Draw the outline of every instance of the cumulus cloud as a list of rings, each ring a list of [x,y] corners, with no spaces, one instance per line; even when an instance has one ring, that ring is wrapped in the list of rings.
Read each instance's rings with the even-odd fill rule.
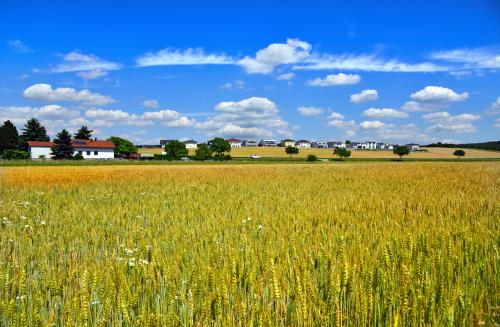
[[[341,73],[337,74],[330,74],[323,78],[316,78],[312,80],[307,81],[306,85],[313,86],[324,87],[328,86],[345,85],[356,84],[361,81],[361,76],[354,74],[348,74]]]
[[[377,100],[378,98],[378,94],[377,90],[371,89],[366,89],[361,91],[361,92],[356,94],[352,94],[350,97],[350,102],[358,104]]]
[[[278,81],[279,80],[290,80],[296,77],[296,75],[295,74],[290,72],[291,73],[287,73],[281,74],[276,77]]]
[[[430,58],[443,61],[462,65],[460,69],[496,69],[500,68],[500,47],[480,47],[478,48],[465,48],[433,52],[430,54]]]
[[[377,120],[373,120],[375,121],[362,121],[364,122],[360,123],[360,127],[365,130],[379,129],[387,127],[389,125]]]
[[[406,73],[421,72],[430,72],[449,71],[449,67],[427,62],[412,64],[401,62],[395,59],[387,60],[380,58],[373,54],[363,54],[359,55],[353,54],[344,54],[338,55],[324,54],[311,56],[302,63],[294,66],[293,68],[297,70],[353,70],[379,72],[402,72]]]
[[[387,108],[370,108],[362,112],[364,116],[372,118],[385,119],[405,118],[409,117],[408,113],[396,110],[397,109]]]
[[[63,63],[61,63],[52,68],[52,72],[59,73],[68,72],[97,71],[83,76],[95,76],[99,70],[100,71],[117,70],[121,68],[120,64],[104,60],[92,54],[85,54],[77,50],[71,52],[63,55]]]
[[[225,83],[225,84],[221,86],[221,88],[226,89],[243,89],[245,86],[245,82],[242,80],[234,80],[236,81]]]
[[[300,106],[302,107],[298,107],[297,110],[302,116],[317,116],[322,114],[326,111],[325,110],[324,108],[316,107],[310,107]]]
[[[467,92],[459,93],[456,92],[451,89],[445,87],[435,86],[426,86],[425,88],[416,92],[411,94],[411,99],[418,101],[425,101],[448,102],[453,102],[462,101],[466,100],[469,96]]]
[[[335,112],[331,112],[331,113],[328,117],[329,120],[335,120],[344,119],[344,116],[342,114]]]
[[[188,65],[204,65],[215,64],[217,65],[234,64],[234,60],[224,54],[206,54],[202,48],[190,48],[182,50],[167,48],[156,52],[149,52],[135,59],[136,65],[140,67],[157,66]]]
[[[211,136],[217,135],[231,137],[272,137],[276,134],[284,135],[286,136],[290,134],[287,122],[280,117],[277,105],[269,99],[260,97],[252,97],[237,102],[231,101],[224,101],[216,105],[214,109],[216,114],[204,121],[195,124],[195,128]]]
[[[352,128],[356,127],[356,124],[354,120],[347,121],[339,119],[332,119],[327,122],[327,126],[331,127],[340,128]]]
[[[296,39],[287,39],[286,43],[277,43],[271,44],[265,48],[258,51],[254,57],[247,56],[237,62],[241,66],[242,66],[247,73],[254,74],[268,74],[274,71],[275,67],[281,65],[297,63],[310,55],[311,45],[307,42]]]
[[[498,97],[494,103],[492,103],[487,111],[487,114],[500,114],[500,97]]]
[[[102,105],[110,104],[116,101],[110,97],[102,95],[97,93],[93,93],[86,89],[78,91],[73,88],[59,88],[53,89],[50,84],[34,84],[23,91],[23,97],[31,99],[49,101],[69,101],[85,103],[85,104]]]
[[[153,99],[149,99],[142,102],[142,105],[149,108],[157,108],[159,107],[159,103],[158,101]]]
[[[449,113],[444,111],[442,112],[436,112],[423,115],[421,118],[433,125],[431,125],[428,129],[429,132],[436,132],[440,133],[444,132],[455,133],[474,133],[476,130],[472,123],[473,122],[478,120],[482,117],[477,114],[468,114],[468,113],[457,115],[452,115]]]
[[[448,107],[451,102],[456,102],[465,101],[469,96],[468,92],[458,93],[451,89],[439,86],[426,86],[425,88],[411,94],[410,96],[412,100],[405,103],[402,107],[402,110],[416,112],[429,112],[443,109]]]
[[[10,50],[15,53],[27,53],[31,52],[31,49],[20,40],[18,39],[14,40],[9,40],[8,43]]]
[[[93,69],[95,70],[87,71],[83,71],[78,73],[77,75],[81,77],[82,79],[86,80],[90,80],[99,78],[107,75],[108,74],[107,71],[105,71],[101,69]]]

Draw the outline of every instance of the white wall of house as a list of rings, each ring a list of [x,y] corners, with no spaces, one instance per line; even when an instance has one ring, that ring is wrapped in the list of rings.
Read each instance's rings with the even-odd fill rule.
[[[231,147],[234,148],[238,148],[242,146],[242,145],[241,141],[231,141],[229,142]]]
[[[197,144],[195,143],[185,143],[186,149],[197,149]]]
[[[290,147],[288,146],[295,147],[295,141],[285,141],[284,144],[285,147]]]
[[[296,144],[297,147],[302,148],[309,148],[311,147],[311,143],[309,142],[300,142]]]
[[[81,153],[84,159],[113,159],[114,157],[114,149],[100,148],[79,148],[75,147],[74,150],[74,154]]]
[[[47,159],[49,159],[51,156],[51,148],[49,147],[29,147],[29,151],[32,159],[38,159],[42,156]]]

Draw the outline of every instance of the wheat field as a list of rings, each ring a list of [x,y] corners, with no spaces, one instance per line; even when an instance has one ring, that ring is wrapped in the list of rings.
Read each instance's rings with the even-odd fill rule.
[[[253,153],[265,157],[282,158],[289,157],[285,152],[285,147],[242,147],[232,149],[230,154],[234,157],[250,157]],[[451,148],[423,148],[428,151],[412,152],[404,158],[419,159],[440,159],[455,158],[452,153],[457,149]],[[392,151],[372,150],[352,150],[351,158],[372,158],[376,159],[389,158],[397,158]],[[313,154],[320,158],[336,158],[333,154],[333,149],[312,148],[300,149],[299,154],[292,157],[305,158],[309,155]],[[466,153],[465,158],[500,158],[500,152],[474,149],[463,149]],[[156,154],[161,154],[163,150],[160,148],[140,148],[139,153]],[[195,154],[195,150],[189,150],[190,156]]]
[[[387,162],[332,165],[257,165],[26,167],[0,168],[0,326],[9,326],[390,326],[494,325],[500,323],[500,166],[497,162],[431,163],[391,163]]]

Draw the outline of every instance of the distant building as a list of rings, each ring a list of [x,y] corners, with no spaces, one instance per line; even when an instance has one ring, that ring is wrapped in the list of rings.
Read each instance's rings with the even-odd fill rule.
[[[185,145],[187,150],[188,149],[197,149],[197,142],[193,140],[188,140],[183,142]]]
[[[337,141],[329,141],[331,142],[327,142],[327,147],[330,148],[345,148],[347,147],[346,143]]]
[[[238,148],[242,146],[242,141],[239,139],[233,138],[231,138],[226,140],[231,146],[231,148]]]
[[[286,147],[295,147],[295,141],[291,139],[285,139],[280,142],[280,144],[281,146]]]
[[[276,140],[262,140],[259,142],[259,146],[269,146],[274,147],[278,146],[278,142],[277,144]]]
[[[296,147],[303,148],[310,148],[311,146],[311,142],[307,140],[298,140],[296,143]]]
[[[326,141],[314,141],[312,142],[311,143],[311,147],[314,148],[327,148],[328,146]]]
[[[160,140],[160,145],[163,147],[173,141],[175,140]]]
[[[374,142],[370,141],[365,143],[366,144],[366,148],[368,149],[372,149],[373,150],[377,149],[377,142]]]
[[[242,142],[242,146],[249,147],[254,147],[258,146],[258,142],[254,140],[245,140]]]
[[[420,146],[419,144],[411,143],[409,144],[407,144],[406,147],[411,151],[418,151],[420,150]]]
[[[80,154],[85,159],[113,159],[115,146],[111,141],[94,139],[86,140],[75,139],[71,141],[74,149],[73,155]],[[51,158],[51,149],[54,144],[53,142],[32,141],[28,141],[28,150],[32,159],[47,158]]]

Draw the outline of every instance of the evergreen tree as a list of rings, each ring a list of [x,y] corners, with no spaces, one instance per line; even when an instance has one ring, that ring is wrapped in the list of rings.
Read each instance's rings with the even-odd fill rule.
[[[19,135],[17,129],[11,121],[7,119],[0,128],[0,152],[3,152],[5,150],[17,150],[19,143]]]
[[[46,129],[40,123],[36,118],[31,118],[33,119],[28,120],[24,127],[23,132],[21,137],[22,143],[23,148],[27,149],[27,141],[50,141],[49,137],[48,137]]]
[[[74,148],[71,142],[71,134],[67,130],[63,129],[60,133],[57,134],[54,140],[54,144],[52,148],[52,153],[53,159],[73,159]]]
[[[74,138],[76,139],[89,140],[92,136],[92,134],[93,130],[89,130],[86,125],[82,125],[80,129],[74,134]]]

